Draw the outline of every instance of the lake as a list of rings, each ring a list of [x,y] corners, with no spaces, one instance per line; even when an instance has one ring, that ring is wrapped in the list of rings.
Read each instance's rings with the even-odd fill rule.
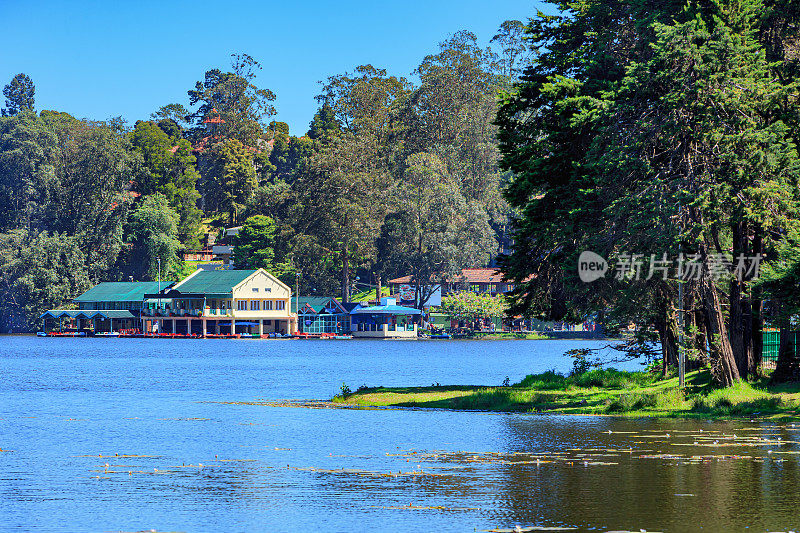
[[[0,340],[0,531],[358,532],[367,531],[467,532],[521,528],[569,528],[573,531],[787,531],[800,529],[800,427],[747,420],[723,422],[413,410],[316,409],[274,406],[273,402],[289,399],[330,399],[344,382],[353,390],[362,385],[501,384],[507,376],[513,384],[527,374],[552,369],[568,371],[572,362],[561,354],[572,348],[604,346],[600,341],[390,341],[92,339],[8,336]]]

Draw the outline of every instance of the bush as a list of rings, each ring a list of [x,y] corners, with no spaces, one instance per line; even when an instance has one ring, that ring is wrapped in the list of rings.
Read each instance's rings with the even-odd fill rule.
[[[684,401],[684,395],[682,391],[674,389],[651,392],[636,392],[622,394],[606,403],[606,412],[626,412],[647,409],[660,409],[665,410],[683,406]]]
[[[566,388],[566,383],[567,379],[564,375],[552,370],[550,370],[540,374],[532,374],[527,376],[519,383],[515,386],[523,388],[533,388],[539,390],[562,390]]]
[[[704,396],[698,396],[693,399],[692,410],[698,412],[715,412],[725,415],[748,415],[763,412],[774,412],[786,406],[783,400],[778,396],[774,396],[764,391],[755,388],[744,382],[739,382],[728,388],[716,389]]]
[[[648,386],[653,384],[656,378],[653,375],[640,372],[634,372],[620,371],[613,369],[596,369],[577,375],[569,376],[568,381],[572,384],[581,387],[587,388],[594,387],[614,389],[623,389],[638,386]]]

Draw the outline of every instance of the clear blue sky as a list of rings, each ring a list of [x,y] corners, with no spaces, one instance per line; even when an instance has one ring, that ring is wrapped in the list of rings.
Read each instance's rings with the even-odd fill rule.
[[[369,62],[394,74],[408,77],[424,56],[437,50],[438,43],[460,29],[472,30],[485,45],[502,21],[509,19],[528,20],[542,4],[535,0],[437,0],[308,2],[230,1],[86,1],[0,0],[0,18],[4,25],[0,37],[0,88],[19,72],[26,72],[36,83],[36,108],[66,111],[80,118],[103,119],[121,115],[131,122],[146,118],[160,106],[174,102],[188,106],[187,92],[209,67],[230,68],[230,53],[247,52],[264,66],[255,83],[276,93],[277,119],[289,123],[292,134],[304,134],[317,106],[314,97],[319,91],[318,81]]]

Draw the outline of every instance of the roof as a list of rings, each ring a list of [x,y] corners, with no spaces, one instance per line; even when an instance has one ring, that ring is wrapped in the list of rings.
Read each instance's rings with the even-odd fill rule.
[[[408,307],[396,305],[383,305],[379,306],[363,307],[355,308],[350,314],[380,314],[403,315],[423,314],[419,310]]]
[[[144,295],[148,293],[156,293],[159,289],[159,282],[102,282],[82,294],[74,299],[75,302],[126,302],[135,301],[140,302],[144,299]],[[161,289],[171,286],[174,282],[170,281],[161,281],[160,284]]]
[[[173,287],[173,289],[183,294],[189,293],[198,294],[231,294],[233,288],[256,272],[258,270],[202,270],[198,269],[195,273]]]
[[[76,318],[80,316],[80,318],[89,318],[85,311],[73,309],[66,310],[62,309],[52,309],[54,310],[49,310],[39,316],[40,319],[48,317],[57,318],[67,317],[72,318]]]
[[[95,318],[137,318],[130,310],[63,310],[55,309],[53,310],[49,310],[42,314],[39,318],[51,317],[54,318],[61,318],[65,317],[74,318],[84,318],[88,319]]]
[[[309,306],[314,312],[318,314],[325,309],[326,304],[334,300],[338,312],[342,312],[346,311],[334,297],[327,297],[305,296],[307,297],[292,298],[292,305],[295,312],[297,311],[296,307],[302,310],[304,307]]]
[[[350,313],[355,309],[361,307],[361,302],[348,302],[346,303],[341,303],[340,305],[344,308],[346,312]]]
[[[84,313],[88,314],[90,318],[110,318],[115,319],[130,318],[136,318],[136,315],[129,310],[99,310],[97,311],[84,311]]]
[[[464,281],[470,283],[504,283],[503,275],[497,268],[466,268],[461,270],[461,276],[449,276],[448,281],[453,282]],[[409,275],[389,280],[389,284],[406,284],[411,283],[412,276]]]

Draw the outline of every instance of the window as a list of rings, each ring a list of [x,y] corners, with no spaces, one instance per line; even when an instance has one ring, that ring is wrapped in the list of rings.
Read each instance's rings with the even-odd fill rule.
[[[252,292],[259,292],[259,288],[255,287],[253,289],[252,287]]]
[[[260,310],[260,301],[258,300],[252,300],[250,303],[250,310],[252,311],[256,311]]]
[[[264,303],[264,309],[265,311],[272,310],[273,308],[273,304],[272,300],[265,300]]]
[[[241,311],[245,311],[247,308],[247,301],[245,300],[238,300],[237,303],[237,310]]]
[[[283,300],[277,300],[276,303],[276,310],[285,310],[285,308],[286,302]]]

